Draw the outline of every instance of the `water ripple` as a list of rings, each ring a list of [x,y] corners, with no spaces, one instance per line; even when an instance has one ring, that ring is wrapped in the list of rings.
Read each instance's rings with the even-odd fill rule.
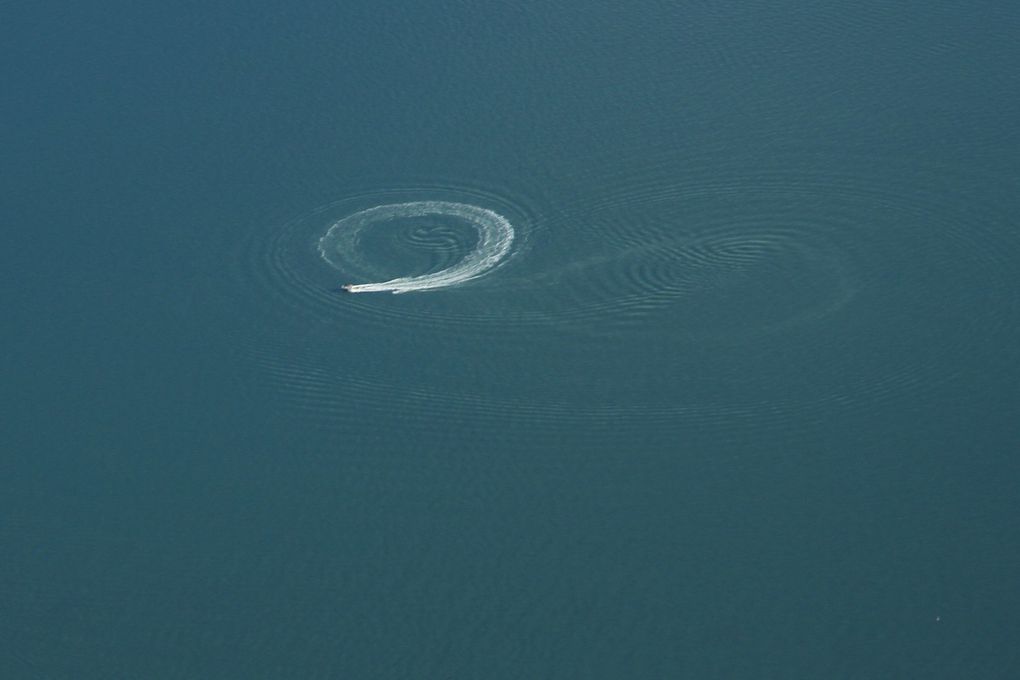
[[[1006,202],[981,182],[941,170],[895,166],[875,173],[867,163],[837,169],[800,160],[675,172],[675,160],[591,171],[565,184],[560,205],[524,210],[528,202],[458,189],[430,192],[435,200],[481,206],[520,227],[519,246],[499,269],[465,286],[401,296],[344,296],[334,291],[336,270],[318,256],[315,244],[337,219],[384,195],[408,204],[426,192],[379,192],[318,211],[251,239],[239,256],[237,273],[258,304],[259,329],[238,340],[263,378],[295,414],[341,429],[355,417],[399,410],[402,428],[439,431],[452,419],[526,429],[530,437],[576,426],[601,437],[628,437],[651,427],[664,431],[694,427],[774,429],[795,417],[799,422],[823,421],[830,413],[876,410],[893,401],[911,400],[956,378],[953,358],[962,355],[997,360],[1016,334],[1015,313],[975,298],[1011,291],[1017,244],[1004,227],[1012,218]],[[463,238],[463,231],[411,227],[399,233],[403,244],[447,254],[435,266],[448,267],[477,244]],[[407,371],[416,352],[430,360]]]

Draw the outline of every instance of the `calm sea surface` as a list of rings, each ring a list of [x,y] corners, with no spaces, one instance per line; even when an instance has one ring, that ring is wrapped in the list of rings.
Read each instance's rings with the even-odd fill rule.
[[[918,4],[848,1],[409,3],[312,1],[298,4],[8,6],[3,23],[2,302],[0,465],[0,678],[1018,678],[1020,665],[1020,5],[999,0]],[[339,285],[384,283],[400,292],[341,292]]]

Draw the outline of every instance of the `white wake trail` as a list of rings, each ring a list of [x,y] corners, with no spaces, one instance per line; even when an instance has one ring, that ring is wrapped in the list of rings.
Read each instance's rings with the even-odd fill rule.
[[[375,222],[397,218],[410,218],[434,215],[455,217],[469,222],[477,229],[479,237],[476,248],[451,267],[431,274],[395,278],[388,281],[342,285],[343,289],[351,293],[382,292],[401,293],[430,290],[454,286],[478,277],[495,267],[509,253],[514,237],[514,230],[509,220],[493,211],[470,204],[438,201],[420,201],[414,202],[382,205],[364,210],[344,218],[334,224],[319,241],[320,256],[335,266],[330,253],[344,247],[352,247],[357,232]]]

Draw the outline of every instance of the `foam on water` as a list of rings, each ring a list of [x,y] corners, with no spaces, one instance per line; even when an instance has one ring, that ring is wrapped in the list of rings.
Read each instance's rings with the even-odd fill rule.
[[[318,246],[321,257],[339,270],[345,269],[345,255],[355,248],[361,231],[379,222],[399,218],[416,218],[430,215],[463,219],[473,225],[478,231],[478,246],[454,265],[438,272],[423,275],[402,277],[380,282],[355,284],[344,284],[343,289],[351,293],[390,292],[394,294],[432,290],[458,285],[479,277],[497,266],[510,251],[514,238],[514,230],[509,220],[494,211],[470,204],[441,201],[417,201],[378,206],[357,212],[336,222],[319,241]]]

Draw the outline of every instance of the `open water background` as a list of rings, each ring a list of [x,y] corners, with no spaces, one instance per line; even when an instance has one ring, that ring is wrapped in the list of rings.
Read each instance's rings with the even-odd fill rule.
[[[5,678],[390,677],[1007,678],[1019,676],[1020,298],[1020,6],[1006,2],[719,2],[395,3],[355,0],[343,3],[9,5],[3,18],[2,293],[0,475],[0,676]],[[336,220],[376,205],[420,200],[464,202],[504,214],[518,233],[511,256],[490,274],[455,288],[401,295],[335,293],[336,285],[439,270],[475,247],[470,225],[440,216],[367,228],[348,273],[329,266],[315,245]]]

